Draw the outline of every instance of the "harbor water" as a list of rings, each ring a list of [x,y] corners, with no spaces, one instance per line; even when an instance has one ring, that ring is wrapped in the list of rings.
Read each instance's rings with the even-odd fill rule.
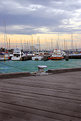
[[[6,73],[21,72],[34,72],[38,71],[38,65],[46,65],[47,67],[45,70],[45,71],[49,69],[55,69],[70,68],[74,68],[81,67],[81,59],[71,59],[68,61],[63,60],[55,61],[50,60],[48,61],[31,61],[33,60],[25,61],[10,61],[12,60],[8,61],[0,61],[0,73]]]

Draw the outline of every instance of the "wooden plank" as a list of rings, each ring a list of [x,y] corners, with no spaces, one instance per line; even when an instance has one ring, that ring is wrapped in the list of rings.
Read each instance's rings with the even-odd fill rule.
[[[59,102],[61,103],[57,102],[53,102],[55,101],[50,99],[48,100],[49,99],[45,100],[47,99],[43,99],[47,97],[43,97],[40,101],[40,98],[36,99],[35,97],[34,100],[31,96],[31,98],[24,97],[23,95],[21,96],[14,94],[16,95],[7,93],[5,94],[0,95],[0,101],[2,102],[6,102],[11,104],[15,104],[17,105],[29,107],[32,108],[30,107],[42,110],[49,111],[56,113],[60,113],[59,114],[72,116],[80,118],[81,116],[81,108],[80,104],[75,104],[75,105],[71,103]]]
[[[41,94],[41,92],[43,92],[43,94],[46,94],[46,95],[51,95],[51,96],[59,97],[59,98],[66,98],[66,99],[77,100],[77,101],[81,101],[81,96],[79,94],[70,94],[70,93],[66,93],[63,91],[63,92],[61,92],[57,90],[55,91],[55,90],[50,91],[50,90],[47,90],[45,88],[43,88],[43,91],[42,91],[42,89],[41,89],[42,87],[40,88],[39,87],[37,88],[37,87],[34,88],[33,86],[33,88],[34,90],[32,90],[32,88],[28,86],[23,86],[23,85],[14,85],[12,84],[12,85],[11,84],[3,84],[1,83],[1,85],[4,85],[8,87],[10,86],[11,88],[16,88],[16,89],[20,87],[24,90],[24,89],[27,89],[27,90],[30,91],[28,90],[28,87],[31,88],[31,91],[30,92],[34,92],[35,91],[37,93],[38,92],[39,94]],[[4,87],[5,89],[6,87]],[[48,88],[47,88],[48,89]],[[53,88],[52,88],[53,89]],[[35,90],[36,90],[36,91]],[[45,90],[46,90],[46,91]]]
[[[51,81],[48,83],[47,83],[43,81],[44,82],[39,81],[37,82],[35,81],[31,82],[31,79],[29,82],[27,81],[24,82],[24,80],[19,82],[20,81],[16,82],[18,81],[15,82],[13,79],[13,83],[10,79],[10,81],[5,81],[5,82],[6,83],[11,84],[21,85],[26,86],[38,87],[43,88],[50,88],[48,89],[52,88],[56,88],[54,87],[59,88],[71,88],[69,89],[73,88],[72,89],[80,90],[80,88],[81,84],[77,82],[75,83],[61,83],[61,80],[60,83],[58,83],[54,82],[56,83],[51,83]],[[3,84],[4,82],[4,80],[3,82],[2,80]]]
[[[19,91],[13,90],[15,91],[10,90],[12,91],[4,90],[6,91],[0,91],[0,96],[8,95],[12,95],[13,97],[13,95],[21,98],[22,97],[27,99],[31,99],[40,100],[38,99],[42,100],[43,98],[43,101],[45,97],[45,102],[47,100],[52,101],[53,99],[53,102],[58,102],[56,101],[61,102],[68,103],[66,102],[71,103],[76,105],[77,104],[81,104],[81,101],[76,100],[72,100],[64,98],[55,97],[50,95],[46,95],[35,93],[21,92],[23,91],[17,90]]]
[[[7,79],[7,83],[12,84],[20,85],[18,84],[28,86],[32,86],[36,87],[36,86],[44,88],[54,88],[55,86],[61,88],[59,87],[65,88],[63,87],[67,88],[78,89],[80,89],[81,85],[81,83],[76,81],[77,82],[69,82],[65,83],[63,82],[62,84],[62,81],[63,79],[58,80],[61,82],[57,83],[57,80],[53,80],[53,82],[49,81],[50,82],[45,82],[45,76],[44,78],[41,82],[41,80],[32,79],[34,80],[32,82],[30,78],[30,80],[24,80],[24,77],[21,81],[21,79],[14,81],[16,80],[8,80]],[[6,81],[5,80],[2,81],[4,82],[5,81],[6,84]],[[47,78],[47,77],[46,76],[46,78]]]
[[[0,121],[60,121],[60,120],[49,118],[43,116],[37,115],[31,113],[27,113],[25,112],[26,113],[17,112],[19,111],[14,111],[10,110],[9,112],[9,110],[5,110],[5,111],[4,113],[3,109],[0,108],[2,111],[0,111]],[[22,115],[23,115],[23,116],[22,117]]]
[[[22,117],[22,121],[24,120],[28,120],[28,116],[29,117],[33,116],[32,121],[39,121],[39,119],[49,121],[61,120],[62,121],[81,121],[81,75],[79,71],[79,73],[75,73],[68,73],[56,75],[41,76],[31,77],[26,77],[14,79],[6,79],[0,80],[0,113],[6,115],[4,114],[8,114],[8,116],[13,116],[14,118],[8,120],[14,120],[12,119],[18,120],[20,119],[19,115],[20,116]],[[1,120],[1,116],[0,118]]]
[[[42,90],[49,90],[49,91],[52,90],[53,91],[54,90],[55,91],[65,92],[65,93],[74,93],[74,94],[81,94],[81,89],[79,89],[79,88],[75,89],[75,88],[66,88],[66,87],[59,87],[55,85],[53,89],[50,89],[50,88],[43,88],[42,86],[41,88],[37,87],[34,88],[33,86],[28,86],[28,85],[26,85],[25,86],[22,84],[21,86],[20,84],[16,85],[14,83],[12,84],[11,83],[4,83],[4,82],[0,82],[1,83],[0,89],[2,89],[4,85],[4,88],[9,88],[10,89],[11,86],[11,90],[13,88],[14,89],[14,87],[15,87],[15,89],[20,89],[20,90],[23,90],[23,87],[24,87],[24,90],[30,91],[29,90],[33,90],[33,91],[37,89],[38,90],[38,88],[39,88],[39,90],[43,91]],[[36,83],[34,82],[34,83]],[[18,87],[16,88],[16,87]],[[15,85],[15,86],[14,85]],[[42,89],[41,89],[42,88]]]
[[[6,80],[7,80],[7,83],[9,81],[10,82],[19,83],[17,82],[22,83],[23,82],[24,83],[31,82],[34,83],[32,82],[40,83],[38,82],[42,83],[40,82],[45,83],[55,83],[59,84],[68,83],[68,82],[73,84],[74,83],[78,83],[76,82],[80,83],[81,81],[79,79],[81,78],[77,76],[74,76],[75,79],[74,80],[70,78],[74,78],[69,76],[70,77],[65,76],[67,77],[59,76],[57,78],[57,75],[52,75],[52,77],[46,76],[41,77],[41,75],[39,79],[38,76],[34,77],[35,76],[25,78],[25,77],[17,79],[9,79],[5,79],[1,80],[0,81],[5,81],[6,82]],[[77,80],[76,81],[76,79],[77,79]],[[50,80],[50,81],[49,82],[49,80]]]
[[[28,114],[31,114],[32,117],[32,114],[35,115],[42,117],[45,117],[49,119],[49,120],[46,121],[51,121],[52,118],[53,120],[54,121],[58,120],[62,121],[66,121],[64,120],[68,121],[72,120],[70,121],[81,121],[80,118],[72,117],[65,115],[57,114],[59,113],[48,112],[41,110],[34,109],[32,108],[24,107],[16,105],[7,104],[3,103],[0,102],[0,103],[2,107],[2,109],[0,106],[0,113],[2,111],[4,114],[6,111],[7,114],[12,115],[16,117],[20,117],[23,118],[24,116],[25,120],[28,116]],[[39,120],[34,120],[37,121]]]

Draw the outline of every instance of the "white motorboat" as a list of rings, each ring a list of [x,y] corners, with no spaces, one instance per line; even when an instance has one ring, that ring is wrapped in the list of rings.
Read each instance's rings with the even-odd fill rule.
[[[41,56],[36,56],[31,58],[33,59],[31,60],[42,60],[44,58]]]
[[[62,50],[59,50],[55,49],[51,57],[48,57],[49,60],[60,60],[64,59],[63,55],[61,51]]]
[[[16,48],[17,49],[14,49],[13,55],[11,59],[11,60],[16,61],[24,60],[22,59],[26,56],[25,55],[20,49]]]
[[[32,60],[39,60],[39,61],[43,59],[43,55],[42,57],[39,53],[36,53],[32,58]]]

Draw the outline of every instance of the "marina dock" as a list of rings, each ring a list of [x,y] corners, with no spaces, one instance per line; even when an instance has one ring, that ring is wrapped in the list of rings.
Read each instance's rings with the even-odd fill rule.
[[[51,74],[38,76],[30,76],[30,75],[26,77],[25,76],[21,76],[16,78],[16,75],[14,78],[8,77],[10,78],[0,78],[0,121],[81,121],[81,71],[74,71],[76,72],[71,72]]]

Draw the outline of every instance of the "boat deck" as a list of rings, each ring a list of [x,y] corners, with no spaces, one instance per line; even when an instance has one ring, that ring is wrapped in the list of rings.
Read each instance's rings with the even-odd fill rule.
[[[0,121],[81,121],[81,71],[77,72],[71,72],[56,74],[51,75],[35,76],[23,77],[4,79],[0,79]]]

